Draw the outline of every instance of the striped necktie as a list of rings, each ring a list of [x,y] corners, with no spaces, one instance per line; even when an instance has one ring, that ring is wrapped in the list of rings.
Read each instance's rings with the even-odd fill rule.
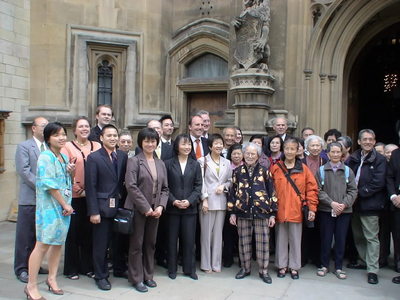
[[[115,151],[111,152],[112,162],[116,173],[118,176],[118,167],[117,156],[115,152],[113,152]]]

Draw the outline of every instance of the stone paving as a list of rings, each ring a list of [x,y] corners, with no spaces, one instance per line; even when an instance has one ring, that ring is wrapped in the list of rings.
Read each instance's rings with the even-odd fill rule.
[[[256,264],[254,261],[252,275],[242,280],[237,280],[233,277],[239,270],[236,263],[230,268],[224,268],[221,273],[206,274],[198,269],[199,280],[195,281],[178,273],[176,280],[172,280],[168,277],[165,269],[157,266],[154,278],[158,285],[156,289],[149,289],[149,293],[141,294],[134,290],[126,280],[109,276],[113,288],[109,291],[100,291],[92,280],[82,276],[78,281],[72,281],[62,276],[62,269],[63,261],[61,261],[58,276],[58,284],[66,293],[62,296],[57,296],[48,292],[45,283],[46,275],[39,275],[39,288],[44,298],[52,300],[73,300],[116,299],[120,300],[135,299],[149,299],[188,300],[192,299],[219,300],[225,299],[230,300],[287,299],[306,300],[321,299],[327,300],[332,299],[400,299],[400,285],[392,284],[391,279],[399,274],[395,273],[392,267],[381,269],[379,273],[379,284],[375,285],[368,284],[366,278],[366,271],[360,270],[346,270],[348,278],[344,280],[337,279],[331,272],[324,278],[318,277],[314,266],[308,265],[300,271],[300,279],[295,281],[288,276],[283,279],[276,278],[276,268],[271,265],[270,272],[273,281],[271,285],[264,284],[258,276]],[[13,259],[15,232],[15,223],[4,222],[0,224],[0,299],[25,299],[24,284],[18,281],[14,275],[13,268]]]

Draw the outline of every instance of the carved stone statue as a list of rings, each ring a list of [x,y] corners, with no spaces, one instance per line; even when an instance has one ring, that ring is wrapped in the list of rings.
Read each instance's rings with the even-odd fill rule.
[[[245,5],[244,11],[230,23],[235,27],[237,44],[234,55],[239,64],[234,67],[234,69],[244,68],[246,70],[252,67],[261,69],[268,73],[268,67],[267,63],[270,55],[270,49],[267,43],[269,39],[270,11],[270,0],[245,0],[244,7]]]

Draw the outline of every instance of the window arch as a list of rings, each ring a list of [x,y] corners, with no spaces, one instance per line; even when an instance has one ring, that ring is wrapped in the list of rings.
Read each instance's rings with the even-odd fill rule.
[[[216,55],[209,53],[207,53],[200,56],[194,60],[189,63],[186,67],[186,77],[199,78],[222,77],[228,77],[228,65],[227,61]]]
[[[113,74],[113,69],[110,63],[107,59],[104,59],[98,67],[98,75],[97,79],[98,79],[97,93],[98,97],[97,101],[97,105],[108,105],[112,106],[112,92],[113,84],[112,86]]]

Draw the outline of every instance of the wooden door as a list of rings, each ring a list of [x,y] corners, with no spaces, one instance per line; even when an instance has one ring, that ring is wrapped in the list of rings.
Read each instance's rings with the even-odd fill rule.
[[[188,114],[189,118],[194,115],[201,110],[205,110],[209,112],[211,125],[210,128],[209,133],[223,133],[219,128],[215,128],[214,123],[217,121],[223,120],[225,117],[225,112],[227,109],[227,92],[197,92],[195,93],[188,93]]]

